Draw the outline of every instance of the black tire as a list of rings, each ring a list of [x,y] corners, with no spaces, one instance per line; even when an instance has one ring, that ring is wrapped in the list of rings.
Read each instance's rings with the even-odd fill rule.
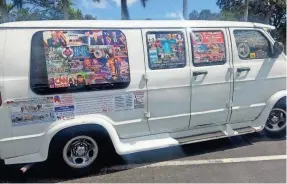
[[[277,138],[285,137],[286,135],[286,105],[279,105],[281,106],[275,105],[277,106],[274,106],[270,113],[266,123],[264,129],[265,134],[270,137]],[[280,128],[275,129],[273,126],[276,124]],[[277,118],[279,118],[279,120],[276,122]],[[274,117],[274,121],[273,119]]]
[[[57,172],[59,171],[59,168],[61,168],[62,173],[55,173],[62,176],[75,177],[84,176],[92,172],[93,173],[98,172],[103,166],[105,162],[105,155],[109,149],[113,149],[110,139],[107,136],[106,132],[103,132],[103,130],[94,129],[88,130],[83,130],[78,126],[76,131],[74,127],[63,131],[58,134],[53,138],[49,149],[48,162],[52,168],[57,168]],[[82,168],[74,168],[67,164],[64,159],[63,152],[64,148],[69,141],[80,136],[85,136],[91,138],[96,142],[98,149],[97,157],[89,166]]]

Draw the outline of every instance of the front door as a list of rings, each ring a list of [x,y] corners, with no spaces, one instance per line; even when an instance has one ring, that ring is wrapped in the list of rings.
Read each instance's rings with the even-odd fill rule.
[[[186,129],[188,128],[190,117],[190,100],[191,96],[190,75],[190,69],[189,60],[187,56],[187,38],[185,29],[144,29],[142,32],[146,64],[146,68],[148,96],[148,109],[149,113],[147,113],[149,126],[152,133],[169,132]]]
[[[190,127],[203,126],[212,126],[218,124],[222,124],[226,123],[229,116],[229,106],[231,97],[232,77],[231,62],[229,38],[225,28],[191,28],[188,33],[191,57],[192,60],[191,69],[192,76],[191,77],[192,88],[191,107],[191,112]]]
[[[234,67],[234,89],[232,111],[232,115],[230,121],[232,123],[254,120],[264,108],[268,100],[272,95],[281,90],[286,90],[286,60],[284,55],[282,54],[278,57],[272,57],[272,46],[274,42],[268,33],[261,29],[247,28],[231,28],[230,33],[232,42]]]

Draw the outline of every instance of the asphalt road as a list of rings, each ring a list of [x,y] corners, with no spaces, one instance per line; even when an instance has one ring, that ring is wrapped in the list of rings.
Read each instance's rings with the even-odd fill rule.
[[[100,172],[92,171],[88,176],[77,178],[57,169],[57,167],[50,168],[47,163],[36,165],[24,175],[19,174],[17,166],[11,167],[0,165],[0,182],[58,182],[93,183],[100,182],[104,183],[123,182],[127,183],[132,182],[200,182],[204,183],[209,182],[228,182],[232,183],[236,182],[277,183],[286,183],[286,137],[281,139],[274,139],[268,138],[261,133],[255,133],[247,135],[181,146],[126,155],[125,157],[121,158],[113,154],[109,156],[106,166]]]

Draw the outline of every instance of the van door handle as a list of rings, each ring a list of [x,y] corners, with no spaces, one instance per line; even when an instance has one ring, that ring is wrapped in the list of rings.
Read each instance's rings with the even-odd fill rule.
[[[193,72],[193,76],[203,75],[207,75],[208,73],[208,71],[204,70],[200,71],[195,71]]]
[[[250,68],[248,67],[240,67],[242,68],[237,68],[237,72],[240,73],[244,71],[250,71]]]

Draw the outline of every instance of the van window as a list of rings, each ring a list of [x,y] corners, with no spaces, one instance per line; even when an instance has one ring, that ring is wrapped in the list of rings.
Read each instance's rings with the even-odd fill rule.
[[[186,63],[185,48],[185,42],[184,37],[182,32],[168,31],[164,32],[148,32],[147,35],[148,54],[149,64],[149,68],[152,70],[164,69],[181,68],[185,67]]]
[[[193,65],[196,66],[202,66],[219,65],[224,64],[226,61],[226,56],[224,34],[222,31],[193,31],[191,34],[192,41],[193,59]]]
[[[245,59],[243,60],[250,59],[260,59],[269,58],[270,48],[269,42],[261,32],[254,30],[234,30],[234,35],[238,52],[240,59]]]
[[[31,90],[38,94],[49,94],[58,93],[75,92],[99,90],[118,89],[128,87],[130,80],[130,73],[127,46],[125,35],[120,30],[78,30],[72,31],[43,31],[35,33],[32,38],[31,55],[30,80]]]

